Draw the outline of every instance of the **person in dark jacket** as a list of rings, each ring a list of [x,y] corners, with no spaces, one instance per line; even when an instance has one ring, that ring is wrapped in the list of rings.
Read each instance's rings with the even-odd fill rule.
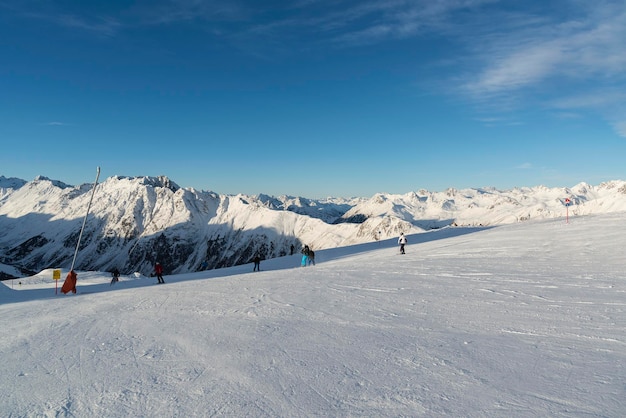
[[[256,255],[253,260],[254,264],[254,265],[253,271],[260,271],[260,265],[261,257],[260,259],[259,255]]]
[[[111,285],[118,282],[119,280],[120,273],[118,269],[116,268],[114,268],[112,272],[112,279],[110,285]]]

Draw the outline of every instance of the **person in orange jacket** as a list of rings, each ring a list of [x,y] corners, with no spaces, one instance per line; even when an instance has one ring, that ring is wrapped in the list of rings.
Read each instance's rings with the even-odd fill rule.
[[[66,294],[71,291],[72,293],[76,293],[77,273],[73,270],[71,270],[68,274],[62,287],[61,292],[65,294]]]

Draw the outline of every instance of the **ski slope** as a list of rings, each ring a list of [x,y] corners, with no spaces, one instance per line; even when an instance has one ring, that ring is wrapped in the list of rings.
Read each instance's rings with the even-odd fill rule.
[[[519,223],[491,228],[452,228],[410,236],[406,255],[398,255],[395,240],[317,252],[315,267],[300,268],[298,255],[261,262],[261,272],[252,273],[252,264],[228,269],[165,277],[166,285],[156,285],[156,279],[139,275],[125,276],[111,287],[107,273],[78,272],[78,295],[56,295],[49,270],[35,277],[3,282],[0,288],[1,411],[6,417],[143,417],[246,416],[261,417],[356,416],[573,417],[623,417],[626,413],[626,238],[623,232],[625,213]]]

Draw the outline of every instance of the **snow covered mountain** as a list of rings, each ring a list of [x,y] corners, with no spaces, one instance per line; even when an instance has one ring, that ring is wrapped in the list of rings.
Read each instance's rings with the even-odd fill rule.
[[[443,192],[416,191],[402,195],[378,194],[370,198],[312,200],[300,197],[280,196],[219,195],[213,192],[181,187],[166,177],[131,177],[113,176],[98,185],[76,260],[76,269],[107,271],[116,267],[126,274],[134,272],[150,274],[156,260],[164,265],[166,274],[183,273],[248,263],[257,253],[266,259],[282,256],[298,250],[305,243],[315,249],[326,249],[395,237],[401,232],[411,234],[448,226],[485,226],[547,218],[579,215],[626,211],[626,182],[617,180],[594,186],[582,183],[572,188],[547,188],[542,186],[501,191],[494,189],[449,189]],[[0,176],[0,271],[3,278],[15,277],[49,268],[69,267],[91,195],[92,184],[73,186],[43,177],[28,181]],[[565,200],[570,199],[571,206],[566,209]]]

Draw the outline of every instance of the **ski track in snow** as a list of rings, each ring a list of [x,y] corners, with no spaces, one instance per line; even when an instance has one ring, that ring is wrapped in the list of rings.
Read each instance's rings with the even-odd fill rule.
[[[7,417],[180,416],[257,416],[261,417],[348,416],[420,416],[511,417],[566,416],[621,417],[626,413],[626,295],[624,246],[626,239],[615,225],[625,220],[624,214],[590,217],[566,224],[560,220],[512,225],[407,246],[407,255],[399,256],[395,247],[379,246],[349,257],[343,248],[339,259],[321,252],[316,267],[284,269],[279,263],[298,265],[299,256],[262,262],[262,272],[252,273],[249,265],[234,274],[226,270],[165,277],[166,285],[152,286],[152,279],[123,280],[112,288],[103,274],[100,285],[79,285],[79,295],[42,296],[54,288],[26,284],[19,290],[11,290],[8,283],[0,291],[2,380],[5,391],[0,392],[0,411]]]

